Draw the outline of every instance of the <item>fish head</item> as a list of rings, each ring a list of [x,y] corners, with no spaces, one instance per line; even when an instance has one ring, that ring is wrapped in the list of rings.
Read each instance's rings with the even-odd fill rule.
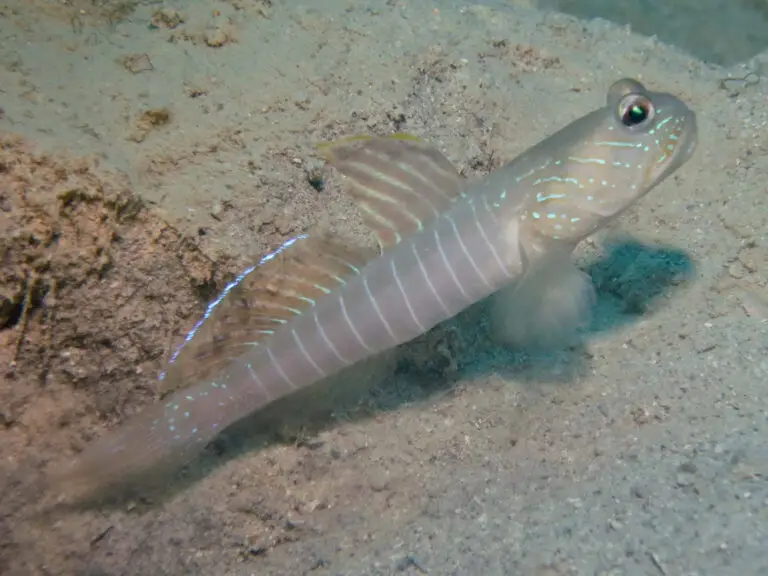
[[[695,113],[683,102],[672,94],[651,92],[636,80],[622,79],[612,85],[608,92],[605,106],[579,119],[539,145],[539,156],[547,159],[525,174],[530,177],[529,195],[523,217],[537,233],[551,239],[576,243],[606,224],[673,173],[691,158],[697,146],[697,130]]]

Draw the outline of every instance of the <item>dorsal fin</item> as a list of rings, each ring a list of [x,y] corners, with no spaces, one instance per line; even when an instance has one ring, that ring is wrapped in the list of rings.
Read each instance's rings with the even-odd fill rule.
[[[304,234],[286,241],[280,248],[264,257],[258,264],[247,269],[224,289],[218,298],[211,303],[203,317],[186,337],[185,341],[173,355],[166,372],[161,375],[161,391],[165,394],[189,385],[215,373],[230,361],[242,355],[295,316],[314,306],[315,302],[355,275],[376,254],[374,250],[349,247],[322,234],[314,235]]]
[[[462,195],[464,183],[462,178],[448,159],[437,149],[415,137],[402,134],[386,137],[359,136],[323,144],[318,147],[321,155],[341,173],[351,184],[349,192],[361,212],[366,224],[374,231],[382,250],[395,246],[403,238],[420,230],[441,213],[449,208],[454,200]]]

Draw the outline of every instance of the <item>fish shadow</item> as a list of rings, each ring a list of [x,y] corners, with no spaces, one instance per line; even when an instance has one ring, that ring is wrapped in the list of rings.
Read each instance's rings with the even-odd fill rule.
[[[624,238],[607,245],[602,256],[585,261],[581,267],[592,279],[597,293],[591,323],[583,329],[576,344],[566,348],[546,351],[510,350],[499,345],[492,336],[488,301],[481,302],[418,338],[378,357],[352,366],[340,374],[271,404],[268,408],[244,419],[226,430],[206,448],[203,454],[180,471],[143,476],[132,483],[95,493],[75,504],[79,508],[122,506],[129,499],[137,512],[167,499],[203,478],[230,460],[278,444],[292,444],[312,449],[320,448],[324,443],[319,434],[341,421],[357,421],[405,406],[427,402],[455,391],[463,384],[491,374],[529,387],[544,383],[566,385],[588,371],[591,358],[587,346],[591,337],[618,329],[660,309],[675,290],[695,276],[695,264],[686,253],[673,247],[643,244],[631,238]]]
[[[651,315],[663,307],[677,289],[692,280],[696,273],[695,263],[687,253],[679,249],[666,246],[643,244],[629,237],[608,244],[606,256],[590,263],[586,270],[595,286],[598,296],[591,323],[586,334],[595,334],[614,330],[635,321],[640,317]]]

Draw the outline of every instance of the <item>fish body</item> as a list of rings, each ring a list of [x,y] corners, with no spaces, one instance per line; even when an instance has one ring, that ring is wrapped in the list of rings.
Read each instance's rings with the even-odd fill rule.
[[[512,344],[543,339],[579,321],[589,301],[590,285],[569,261],[576,245],[631,205],[688,160],[696,147],[696,115],[673,95],[650,92],[634,80],[620,80],[610,88],[604,106],[579,119],[481,180],[466,182],[443,155],[420,140],[403,137],[367,138],[326,145],[323,155],[349,182],[351,195],[379,241],[381,252],[375,256],[304,234],[239,277],[210,308],[169,366],[164,385],[172,394],[87,448],[67,474],[70,478],[115,480],[164,460],[182,463],[229,425],[287,395],[310,386],[366,358],[413,339],[484,298],[494,295],[499,313],[494,316],[499,329]]]

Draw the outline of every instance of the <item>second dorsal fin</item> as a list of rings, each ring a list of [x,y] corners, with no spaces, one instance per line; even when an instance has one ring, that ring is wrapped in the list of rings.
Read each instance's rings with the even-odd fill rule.
[[[350,194],[359,208],[366,223],[375,233],[382,249],[387,249],[399,243],[403,238],[420,230],[432,220],[448,209],[456,198],[461,197],[464,184],[463,179],[448,159],[437,149],[415,137],[402,134],[386,137],[360,136],[320,145],[319,150],[322,156],[342,174],[351,184]]]
[[[329,238],[323,234],[304,234],[289,240],[275,251],[262,258],[259,264],[249,268],[227,286],[219,297],[211,303],[203,317],[187,336],[184,343],[173,355],[166,371],[161,377],[160,389],[163,394],[182,388],[213,374],[229,362],[245,353],[290,320],[315,305],[317,300],[327,295],[354,275],[376,254],[374,250],[351,247]]]

